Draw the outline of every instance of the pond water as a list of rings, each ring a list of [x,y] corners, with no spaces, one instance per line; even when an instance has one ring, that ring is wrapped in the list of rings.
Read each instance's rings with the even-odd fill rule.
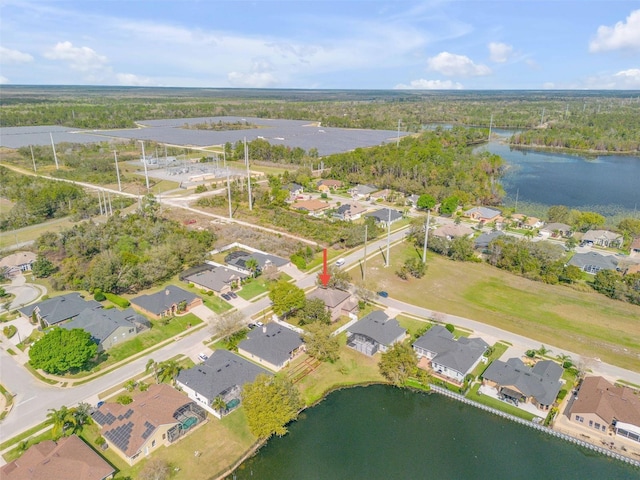
[[[596,211],[605,215],[611,215],[625,211],[634,211],[640,208],[640,156],[605,155],[589,158],[583,156],[527,149],[512,149],[509,145],[497,141],[493,141],[488,144],[475,150],[480,151],[484,150],[500,155],[505,160],[509,167],[501,182],[507,195],[505,199],[505,204],[513,204],[517,196],[518,201],[544,205],[565,205],[576,209]],[[512,132],[502,130],[495,133],[506,139]]]
[[[344,390],[332,393],[321,404],[306,411],[299,420],[291,425],[289,434],[284,437],[271,439],[255,456],[244,463],[230,478],[238,480],[321,480],[458,479],[491,480],[611,479],[622,480],[640,478],[640,470],[529,428],[436,394],[430,395],[379,385]]]

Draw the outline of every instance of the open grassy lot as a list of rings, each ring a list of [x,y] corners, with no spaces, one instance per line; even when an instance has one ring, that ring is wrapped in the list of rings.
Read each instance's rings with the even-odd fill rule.
[[[0,248],[10,247],[18,243],[28,242],[36,239],[42,234],[46,232],[53,232],[58,233],[73,226],[74,224],[69,217],[63,217],[38,224],[15,230],[4,232],[0,237]]]
[[[379,290],[386,290],[394,298],[431,309],[469,318],[532,338],[541,343],[555,345],[588,357],[598,357],[607,362],[633,370],[640,370],[640,307],[610,299],[594,292],[580,292],[565,286],[553,286],[519,277],[484,264],[455,262],[433,254],[428,254],[428,271],[422,279],[401,280],[395,274],[406,258],[419,253],[412,247],[402,244],[393,248],[391,254],[391,267],[383,269],[383,259],[379,255],[368,262],[368,277]]]

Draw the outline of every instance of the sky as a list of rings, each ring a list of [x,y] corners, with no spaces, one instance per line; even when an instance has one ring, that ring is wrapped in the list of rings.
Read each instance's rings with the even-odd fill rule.
[[[0,0],[0,83],[44,85],[108,85],[231,88],[366,89],[640,89],[640,1],[578,0],[503,0],[499,1],[461,0],[344,0],[232,1],[210,0],[54,0],[40,1]]]

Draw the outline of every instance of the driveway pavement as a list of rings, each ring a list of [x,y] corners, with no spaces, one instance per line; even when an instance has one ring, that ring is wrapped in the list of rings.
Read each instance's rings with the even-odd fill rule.
[[[9,293],[15,295],[15,297],[10,304],[9,309],[10,310],[21,308],[35,301],[47,292],[44,287],[38,285],[27,283],[24,275],[20,274],[13,278],[11,284],[4,289]],[[4,311],[4,307],[0,306],[0,312]]]

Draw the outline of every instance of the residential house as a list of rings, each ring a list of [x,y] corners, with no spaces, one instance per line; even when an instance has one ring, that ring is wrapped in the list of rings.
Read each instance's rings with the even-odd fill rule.
[[[618,266],[619,261],[617,257],[613,255],[604,255],[590,251],[592,252],[578,253],[574,254],[573,257],[569,260],[568,265],[576,266],[587,273],[595,275],[601,270],[616,270]]]
[[[103,308],[101,304],[94,300],[86,301],[78,292],[74,292],[55,297],[24,307],[18,311],[28,320],[32,320],[34,313],[38,322],[42,322],[47,326],[52,326],[75,317],[85,310],[90,309],[94,310]]]
[[[473,236],[474,232],[469,226],[463,225],[448,224],[437,228],[430,235],[448,240],[451,240],[455,238],[465,237],[469,237]]]
[[[304,190],[303,186],[296,183],[291,183],[283,187],[283,189],[288,191],[289,193],[289,200],[291,201],[295,201],[299,195],[300,196],[304,191]]]
[[[502,398],[514,402],[516,405],[521,402],[531,403],[541,410],[548,410],[554,403],[562,385],[560,379],[564,369],[555,362],[546,360],[537,362],[533,368],[528,367],[518,358],[511,358],[505,362],[495,359],[483,373],[483,384],[495,387]]]
[[[380,200],[381,201],[386,201],[392,196],[393,192],[392,190],[388,189],[384,189],[370,194],[370,198],[371,202]]]
[[[640,256],[640,237],[637,237],[632,240],[630,247],[630,254],[628,254],[632,257],[636,257]]]
[[[358,220],[367,209],[356,203],[347,203],[339,206],[332,214],[332,216],[341,220],[349,221]]]
[[[333,288],[318,288],[307,295],[307,299],[319,299],[324,302],[328,312],[331,314],[331,321],[334,322],[342,315],[348,315],[355,316],[358,308],[358,302],[349,292]]]
[[[553,238],[568,238],[573,234],[572,229],[569,225],[562,223],[554,222],[546,225],[540,229],[540,235]]]
[[[532,216],[528,216],[523,214],[512,214],[512,221],[516,226],[518,228],[531,229],[529,230],[540,228],[544,225],[544,222],[538,218]]]
[[[497,210],[486,207],[481,206],[472,208],[464,212],[464,216],[478,221],[488,223],[493,221],[497,221],[501,216],[501,212]]]
[[[255,250],[250,252],[243,250],[236,250],[225,256],[224,261],[229,265],[238,270],[247,274],[253,273],[246,263],[251,259],[254,259],[258,265],[258,272],[263,273],[272,273],[277,272],[282,268],[291,264],[290,260],[274,255],[261,252]]]
[[[263,374],[272,375],[269,371],[227,350],[216,350],[203,363],[186,370],[182,370],[177,377],[176,383],[189,397],[215,416],[219,418],[237,408],[241,401],[242,388],[245,384],[253,382],[258,375]],[[219,396],[227,406],[222,410],[216,408],[216,400]]]
[[[357,199],[364,200],[368,200],[373,192],[379,191],[377,187],[370,185],[358,185],[351,188],[348,192],[351,196]]]
[[[640,443],[640,396],[631,389],[624,386],[615,386],[602,377],[598,376],[584,378],[570,410],[570,420],[602,432],[612,432],[618,435]]]
[[[130,339],[136,336],[142,330],[151,326],[150,322],[141,315],[137,314],[132,308],[121,310],[115,308],[111,309],[89,309],[83,311],[79,314],[69,321],[61,325],[61,327],[69,330],[77,328],[82,329],[89,333],[94,341],[98,344],[98,351],[104,351],[122,342]]]
[[[246,339],[239,343],[238,348],[238,353],[257,362],[262,365],[275,371],[278,371],[285,367],[291,360],[304,351],[304,344],[302,339],[298,333],[275,322],[265,324],[261,328],[256,328],[248,332]]]
[[[333,191],[342,187],[343,183],[341,181],[332,179],[322,179],[317,182],[317,187],[319,191],[326,193]]]
[[[32,270],[32,265],[35,261],[37,257],[35,253],[26,251],[18,252],[3,257],[0,261],[0,272],[4,272],[5,275],[11,277],[16,275],[22,272],[26,272]]]
[[[242,281],[249,277],[249,274],[221,266],[217,266],[204,264],[188,270],[184,272],[180,275],[180,279],[193,285],[200,289],[213,292],[219,295],[224,294],[241,285]]]
[[[610,248],[621,248],[623,243],[623,236],[619,234],[606,230],[589,230],[582,236],[581,242],[583,243],[605,247]]]
[[[474,248],[482,251],[486,251],[490,243],[494,240],[504,235],[505,234],[499,231],[495,230],[489,233],[483,233],[478,236],[474,241]]]
[[[173,316],[182,312],[187,312],[196,306],[203,304],[202,299],[196,295],[173,285],[169,285],[162,290],[153,294],[142,295],[131,299],[131,304],[144,314],[154,319]]]
[[[314,199],[307,200],[297,201],[291,205],[291,208],[298,210],[305,211],[312,215],[316,215],[326,210],[330,207],[329,203],[325,201]]]
[[[109,402],[103,404],[92,413],[92,418],[101,428],[101,435],[110,447],[131,466],[163,445],[168,446],[186,434],[197,425],[205,421],[207,415],[203,408],[190,399],[167,384],[152,384],[148,390],[137,395],[131,404],[125,405]]]
[[[405,337],[407,330],[401,327],[396,319],[391,319],[382,311],[373,311],[352,325],[347,330],[347,345],[352,348],[366,355],[371,356],[375,355],[378,351],[385,352],[396,343],[402,341]]]
[[[417,203],[420,197],[420,196],[416,194],[414,194],[407,196],[405,199],[405,203],[410,206],[415,207],[417,207]]]
[[[383,208],[372,212],[366,213],[365,216],[368,217],[373,217],[376,223],[383,227],[386,227],[390,224],[392,224],[399,220],[403,219],[403,215],[400,211],[393,209],[387,208]]]
[[[56,440],[45,440],[31,446],[18,458],[0,467],[0,478],[6,480],[105,480],[113,477],[115,470],[111,465],[76,435],[73,435]]]
[[[462,337],[456,340],[451,332],[442,326],[436,325],[431,328],[423,335],[413,343],[413,348],[419,359],[425,359],[425,366],[430,366],[434,372],[460,384],[464,382],[464,378],[479,364],[489,346],[483,339]]]

